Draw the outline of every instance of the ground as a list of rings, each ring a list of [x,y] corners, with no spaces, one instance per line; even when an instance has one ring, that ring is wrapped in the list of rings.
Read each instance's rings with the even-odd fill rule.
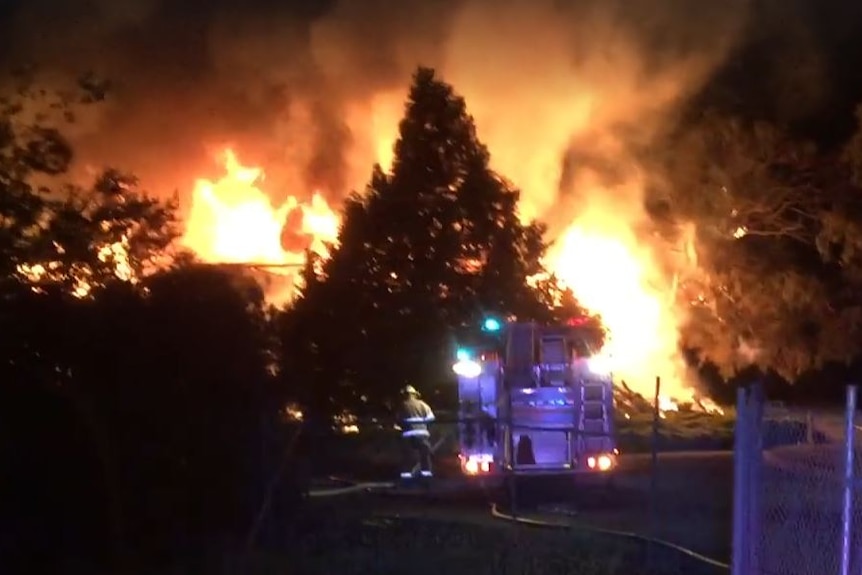
[[[720,573],[721,569],[704,564],[673,551],[657,547],[650,550],[643,542],[618,538],[579,530],[554,530],[520,526],[494,520],[487,514],[471,513],[465,508],[446,512],[444,503],[413,500],[408,503],[372,495],[362,495],[314,503],[319,524],[293,543],[290,554],[290,572],[306,574],[384,574],[437,575],[441,573],[462,574],[519,574],[638,575],[705,574]],[[245,573],[275,571],[281,562],[277,556],[257,557],[255,566],[246,565]]]
[[[578,573],[582,574],[711,573],[727,572],[726,568],[659,543],[647,544],[642,536],[670,543],[724,564],[730,561],[733,472],[732,440],[733,418],[681,412],[668,414],[661,422],[659,450],[654,467],[650,453],[636,453],[652,448],[652,421],[646,416],[631,418],[619,424],[622,452],[613,490],[568,479],[522,483],[514,501],[502,490],[480,485],[465,488],[455,460],[448,429],[436,429],[436,439],[443,439],[436,458],[437,476],[429,489],[390,491],[312,501],[317,526],[295,540],[290,555],[294,573],[470,573]],[[397,472],[398,435],[389,431],[341,436],[316,445],[316,453],[326,453],[315,468],[315,476],[338,475],[371,480],[391,479]],[[796,443],[807,435],[797,419],[766,425],[766,444]],[[513,525],[490,516],[492,503],[503,513],[562,525],[565,529],[544,529]],[[277,557],[256,557],[263,567],[280,561]],[[258,566],[240,571],[254,574]],[[703,451],[717,446],[725,450]]]
[[[414,573],[407,566],[416,555],[428,573],[446,570],[452,573],[623,573],[635,575],[649,573],[720,573],[722,569],[657,545],[652,546],[653,570],[646,570],[648,546],[643,540],[597,530],[632,532],[670,541],[725,563],[729,558],[732,476],[732,456],[726,453],[660,454],[654,476],[650,456],[637,455],[623,456],[616,489],[609,491],[598,485],[573,482],[571,478],[522,482],[514,507],[504,491],[455,483],[455,478],[440,477],[426,490],[373,493],[342,499],[316,500],[314,505],[324,505],[318,513],[344,518],[348,509],[352,518],[307,542],[301,551],[303,572]],[[491,516],[490,507],[496,502],[500,511],[523,518],[547,520],[568,526],[563,531],[525,527],[516,528]],[[392,566],[383,571],[380,565]]]
[[[616,480],[616,489],[603,495],[596,495],[589,492],[570,491],[568,498],[561,492],[552,498],[559,502],[555,511],[568,508],[576,513],[570,520],[578,525],[642,534],[668,541],[721,561],[729,561],[732,508],[733,464],[731,452],[703,452],[699,453],[671,453],[659,454],[654,475],[649,458],[636,455],[623,458]]]

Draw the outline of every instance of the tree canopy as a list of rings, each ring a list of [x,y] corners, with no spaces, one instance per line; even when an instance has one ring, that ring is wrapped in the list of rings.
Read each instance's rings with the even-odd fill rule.
[[[375,166],[366,190],[347,199],[338,245],[318,274],[307,274],[308,282],[301,298],[282,323],[285,345],[285,374],[298,374],[320,394],[354,398],[352,403],[362,403],[361,396],[377,395],[377,401],[396,395],[398,388],[408,383],[430,386],[448,380],[454,345],[453,332],[470,325],[479,325],[483,316],[493,314],[540,320],[552,319],[553,315],[582,313],[571,296],[554,306],[554,280],[546,280],[538,290],[528,279],[544,272],[541,262],[546,248],[543,238],[544,227],[536,222],[523,224],[517,216],[518,190],[489,168],[489,153],[479,139],[463,98],[429,68],[419,68],[414,76],[394,151],[394,161],[390,174]],[[333,384],[337,389],[318,389]]]
[[[76,91],[50,92],[35,86],[27,75],[18,77],[17,90],[0,97],[0,248],[0,282],[21,281],[44,290],[51,287],[82,295],[115,279],[134,282],[153,266],[178,235],[176,203],[159,201],[139,190],[136,178],[114,169],[106,169],[86,188],[65,178],[73,160],[73,151],[63,132],[64,125],[74,122],[76,109],[101,97],[102,84],[87,77],[82,78]]]
[[[860,316],[858,249],[862,235],[857,224],[862,190],[853,177],[858,138],[850,142],[844,154],[825,153],[804,142],[797,141],[773,126],[707,112],[697,123],[678,133],[670,143],[662,169],[671,177],[668,185],[654,191],[647,203],[660,226],[676,241],[685,241],[683,230],[695,230],[690,239],[696,257],[684,276],[680,296],[693,307],[685,335],[685,344],[699,351],[702,357],[716,363],[727,376],[752,364],[792,379],[827,362],[849,362],[859,353]]]

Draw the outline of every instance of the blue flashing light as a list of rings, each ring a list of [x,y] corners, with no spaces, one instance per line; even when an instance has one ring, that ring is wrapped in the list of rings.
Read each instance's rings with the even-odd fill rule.
[[[459,348],[456,353],[456,359],[459,361],[466,361],[470,359],[470,354],[468,350],[463,348]]]
[[[490,332],[495,332],[500,330],[502,326],[500,321],[494,318],[488,318],[484,320],[483,326],[483,330]]]

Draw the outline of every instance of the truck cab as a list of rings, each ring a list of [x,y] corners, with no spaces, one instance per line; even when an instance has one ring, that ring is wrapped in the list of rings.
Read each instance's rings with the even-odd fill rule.
[[[468,476],[568,474],[600,474],[609,472],[615,467],[617,455],[613,417],[613,382],[609,367],[600,354],[592,352],[585,329],[577,325],[541,325],[534,323],[500,323],[494,333],[472,346],[460,348],[453,368],[458,378],[459,412],[458,438],[462,471]]]

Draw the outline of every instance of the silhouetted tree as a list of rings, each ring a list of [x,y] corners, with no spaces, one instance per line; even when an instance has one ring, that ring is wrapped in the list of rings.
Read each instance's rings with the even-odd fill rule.
[[[315,397],[335,397],[358,408],[365,402],[377,403],[393,396],[407,381],[426,385],[448,380],[453,348],[451,330],[479,324],[484,314],[495,313],[540,320],[553,319],[555,312],[549,279],[540,291],[531,286],[527,279],[544,272],[541,261],[546,248],[540,223],[523,224],[517,216],[518,191],[489,168],[489,152],[479,140],[463,99],[430,69],[420,68],[415,74],[395,150],[392,172],[387,174],[376,165],[364,194],[353,194],[345,204],[339,245],[323,266],[321,277],[309,282],[300,299],[284,318],[285,356],[295,370],[306,363],[306,374],[299,385],[313,386]],[[572,298],[560,298],[570,314],[580,312]],[[317,407],[333,404],[326,398]]]
[[[273,331],[260,288],[252,279],[193,263],[186,257],[173,258],[172,243],[177,235],[175,203],[156,200],[139,191],[133,177],[109,169],[86,190],[64,181],[73,154],[60,129],[76,103],[67,97],[43,106],[61,114],[57,122],[39,113],[41,91],[25,83],[19,93],[0,102],[0,338],[0,419],[5,437],[16,437],[16,444],[2,441],[1,490],[22,499],[55,503],[19,509],[20,514],[3,514],[0,541],[0,564],[26,560],[28,570],[67,571],[75,560],[83,573],[94,571],[93,556],[141,565],[193,554],[224,541],[242,542],[261,503],[264,486],[280,461],[286,437],[278,415],[284,400],[273,376]],[[25,527],[29,524],[43,526],[38,532]]]
[[[74,310],[74,326],[90,325],[94,327],[79,334],[66,359],[73,375],[63,384],[73,388],[75,397],[87,404],[121,494],[124,538],[149,557],[161,552],[199,549],[204,537],[245,535],[251,523],[254,506],[260,502],[261,477],[263,432],[274,422],[280,401],[268,372],[270,344],[262,294],[255,283],[224,271],[197,267],[183,267],[144,279],[145,296],[123,288],[110,289]]]

